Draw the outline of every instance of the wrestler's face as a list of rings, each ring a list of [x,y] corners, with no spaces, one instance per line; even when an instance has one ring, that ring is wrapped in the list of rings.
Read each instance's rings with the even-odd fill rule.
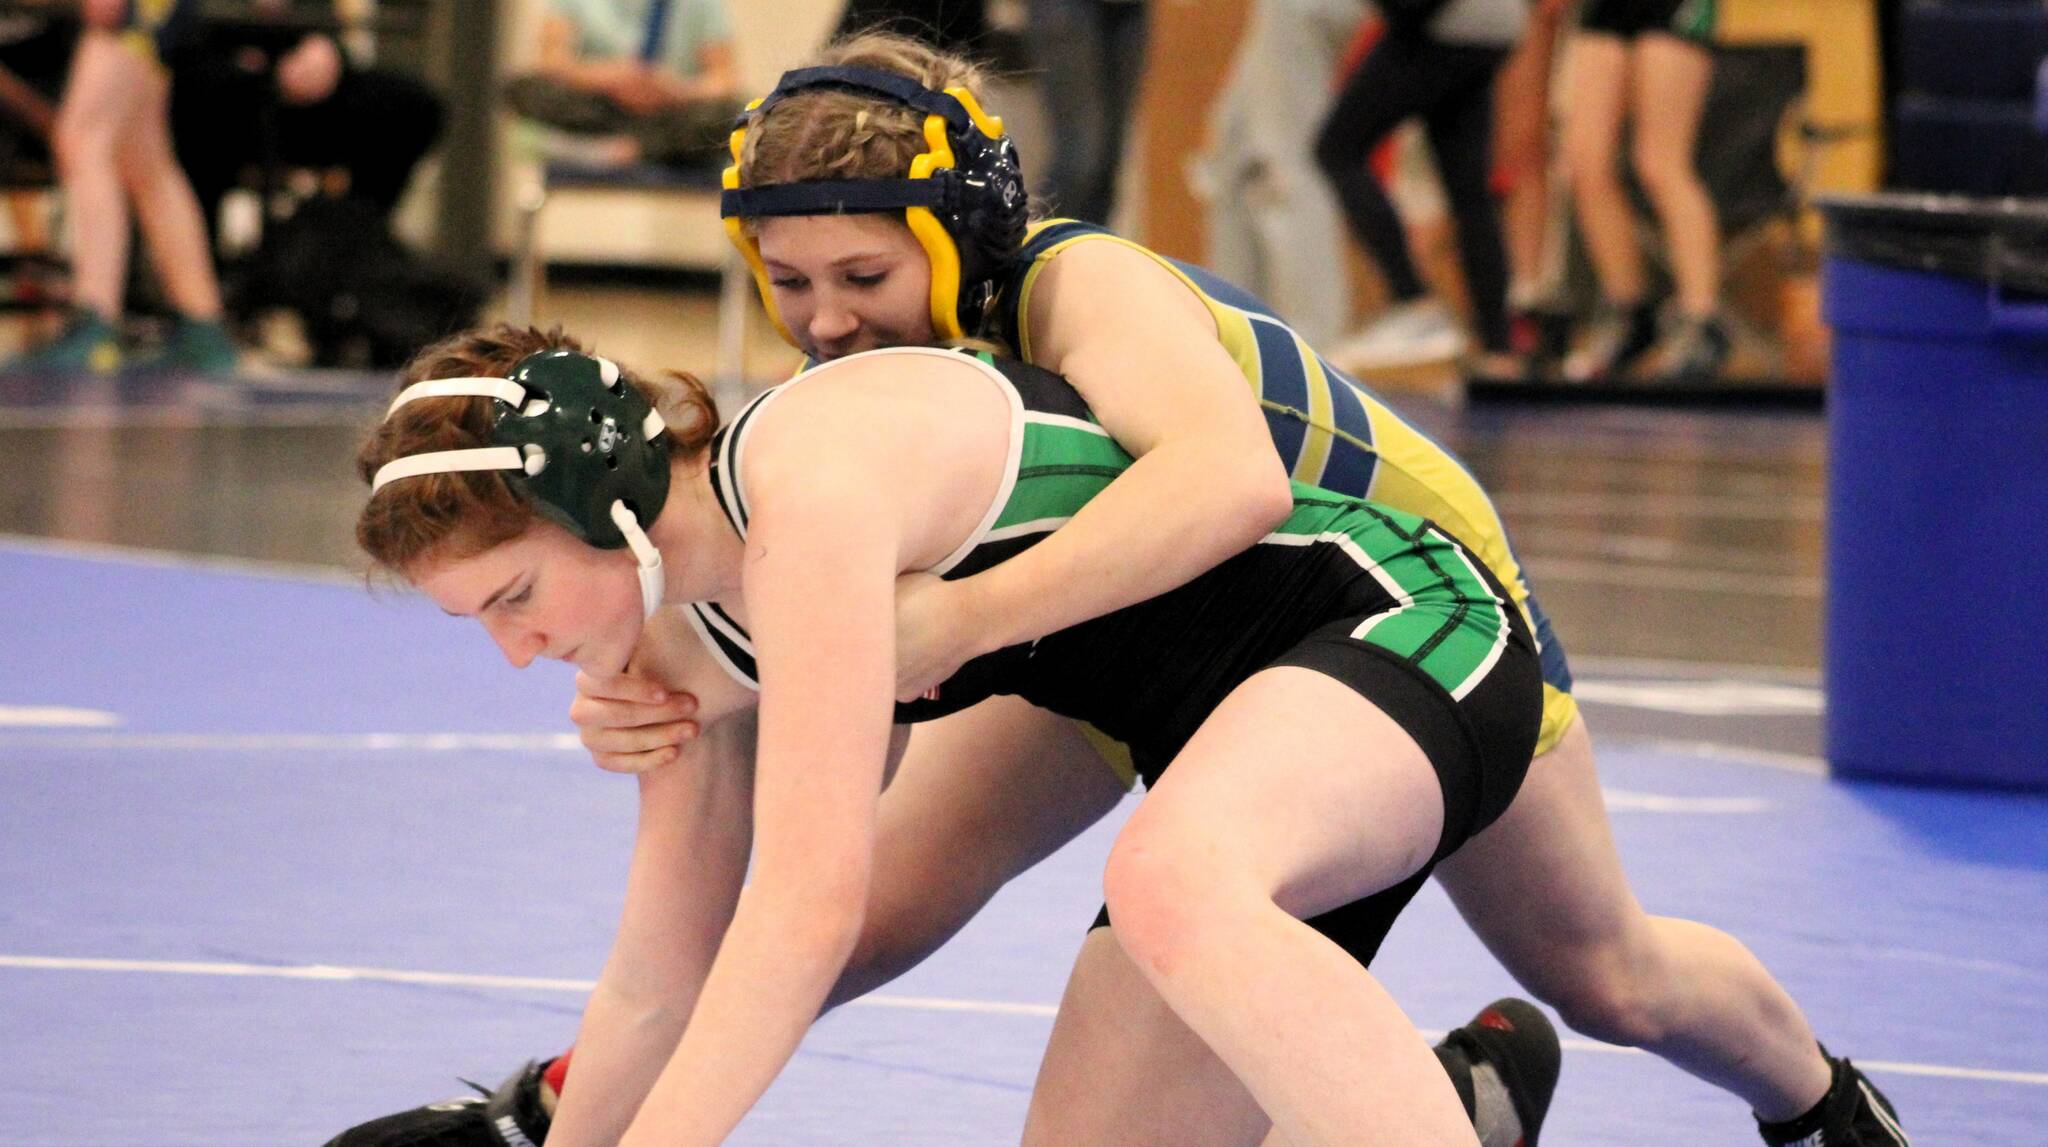
[[[774,217],[759,221],[758,244],[776,306],[784,323],[808,355],[823,361],[883,346],[926,345],[935,341],[929,310],[931,271],[925,252],[901,218],[886,214]]]
[[[639,638],[643,617],[635,562],[629,550],[600,550],[550,522],[537,520],[524,534],[472,557],[425,561],[411,577],[413,584],[451,615],[477,618],[513,666],[522,669],[538,657],[568,662],[596,674],[616,674],[624,669]]]

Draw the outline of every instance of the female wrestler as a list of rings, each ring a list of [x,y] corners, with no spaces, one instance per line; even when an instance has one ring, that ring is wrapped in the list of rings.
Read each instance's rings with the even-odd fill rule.
[[[1569,695],[1570,674],[1485,495],[1459,463],[1336,370],[1243,291],[1088,225],[1059,220],[1027,227],[1013,152],[971,95],[980,78],[963,62],[907,41],[870,35],[828,48],[816,69],[789,73],[736,136],[727,225],[755,268],[768,310],[790,341],[821,360],[880,345],[987,336],[1068,379],[1137,463],[1044,544],[977,578],[914,581],[900,598],[899,695],[912,697],[970,657],[1157,594],[1261,534],[1272,520],[1269,441],[1296,479],[1383,502],[1440,522],[1485,560],[1532,619],[1545,664],[1546,715],[1528,785],[1504,820],[1442,869],[1444,883],[1474,929],[1516,977],[1584,1033],[1652,1051],[1747,1100],[1770,1142],[1794,1142],[1822,1126],[1835,1142],[1895,1143],[1889,1108],[1850,1065],[1823,1054],[1795,1003],[1736,939],[1694,922],[1647,916],[1627,888],[1600,798],[1589,739]],[[1007,777],[1048,774],[1048,753],[1001,746],[1058,744],[1047,717],[1006,700],[920,729],[904,772],[935,777],[885,814],[917,823],[913,800],[941,809],[968,793],[999,802]],[[575,715],[603,764],[630,769],[660,762],[681,731],[686,700],[638,704],[649,692],[585,676]],[[986,893],[1114,803],[1079,780],[1093,764],[1078,753],[1059,767],[1069,819],[1013,818],[1004,833],[1018,862],[986,874]],[[1041,1079],[1041,1094],[1094,1095],[1087,1072],[1062,1087]]]
[[[901,573],[963,578],[1029,551],[1133,465],[1057,376],[1024,364],[919,347],[849,357],[767,392],[724,428],[692,379],[671,390],[689,430],[667,431],[653,401],[661,396],[606,362],[509,331],[430,351],[359,457],[372,490],[357,536],[376,563],[413,583],[451,614],[477,617],[515,665],[544,655],[616,675],[641,651],[645,619],[664,597],[690,602],[688,616],[734,681],[760,693],[758,716],[716,721],[683,761],[642,776],[642,816],[620,935],[587,1011],[551,1143],[719,1143],[779,1071],[839,976],[861,931],[873,864],[877,798],[904,739],[892,730],[896,584]],[[1296,484],[1288,514],[1264,540],[1172,592],[977,658],[920,697],[894,706],[898,726],[1007,693],[1087,723],[1126,745],[1150,792],[1120,834],[1103,877],[1118,940],[1146,982],[1248,1089],[1290,1143],[1478,1143],[1456,1094],[1392,1001],[1352,955],[1302,920],[1350,904],[1348,943],[1375,946],[1431,868],[1508,807],[1526,769],[1542,712],[1533,637],[1497,581],[1443,531],[1421,518]]]

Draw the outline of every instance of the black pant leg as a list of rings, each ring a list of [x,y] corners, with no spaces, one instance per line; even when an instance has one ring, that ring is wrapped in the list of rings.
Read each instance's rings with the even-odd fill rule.
[[[1493,189],[1494,78],[1507,53],[1495,48],[1457,46],[1447,48],[1444,64],[1463,80],[1425,113],[1425,124],[1457,233],[1458,254],[1481,343],[1487,351],[1504,352],[1510,348],[1507,309],[1508,274],[1499,203]]]
[[[1335,190],[1353,236],[1372,256],[1396,301],[1420,298],[1425,292],[1408,249],[1405,231],[1394,205],[1369,168],[1369,157],[1374,147],[1406,119],[1424,112],[1437,98],[1443,85],[1437,46],[1415,37],[1389,36],[1377,43],[1348,79],[1326,117],[1316,142],[1316,161]]]

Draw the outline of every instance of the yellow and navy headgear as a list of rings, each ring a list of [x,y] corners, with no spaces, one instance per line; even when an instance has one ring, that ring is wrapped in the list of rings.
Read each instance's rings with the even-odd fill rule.
[[[1003,263],[1021,248],[1027,222],[1027,198],[1015,148],[1003,131],[1002,119],[985,114],[969,89],[959,85],[939,92],[903,75],[863,66],[797,68],[784,74],[771,94],[750,104],[731,137],[732,166],[724,172],[721,211],[729,237],[750,264],[769,317],[787,341],[800,345],[779,316],[757,242],[742,223],[748,218],[904,211],[906,222],[929,257],[931,268],[930,309],[934,331],[941,339],[961,339],[977,333],[991,301]],[[749,124],[790,94],[814,88],[833,88],[877,95],[926,114],[923,128],[926,150],[913,159],[906,177],[890,179],[814,180],[741,188],[739,168]]]

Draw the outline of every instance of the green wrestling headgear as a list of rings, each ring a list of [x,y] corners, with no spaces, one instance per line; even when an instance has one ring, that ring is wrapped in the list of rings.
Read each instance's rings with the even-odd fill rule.
[[[416,454],[392,460],[376,471],[371,493],[396,480],[427,474],[490,470],[518,471],[512,483],[528,495],[537,511],[590,545],[603,549],[630,548],[637,561],[645,614],[652,615],[662,597],[661,556],[644,531],[664,506],[670,483],[669,450],[663,418],[610,360],[560,348],[528,355],[504,378],[477,377],[433,379],[407,386],[390,405],[387,418],[408,403],[425,397],[493,397],[492,446]]]

